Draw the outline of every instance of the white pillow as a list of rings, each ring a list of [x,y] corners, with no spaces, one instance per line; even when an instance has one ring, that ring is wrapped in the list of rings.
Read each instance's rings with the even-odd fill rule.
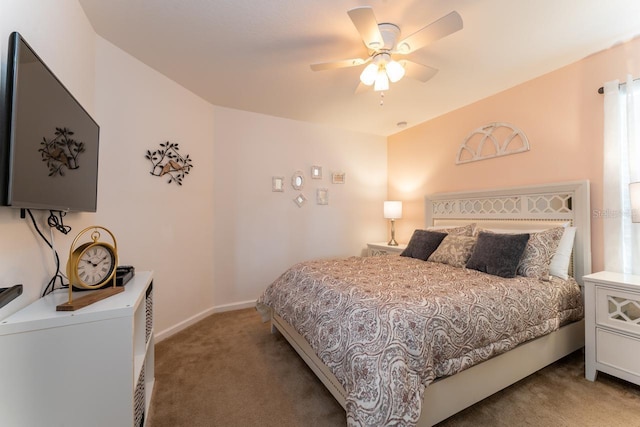
[[[568,272],[575,235],[576,231],[576,227],[565,227],[565,230],[560,240],[555,253],[550,262],[550,274],[559,278],[568,279]]]

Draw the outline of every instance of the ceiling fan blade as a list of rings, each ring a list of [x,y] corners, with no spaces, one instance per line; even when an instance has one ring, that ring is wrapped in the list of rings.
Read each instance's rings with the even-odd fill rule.
[[[396,51],[403,54],[408,54],[444,37],[462,29],[463,25],[462,19],[458,13],[453,11],[400,41],[397,45]]]
[[[418,80],[422,82],[426,82],[437,74],[439,70],[435,68],[407,60],[401,60],[400,63],[405,69],[405,76],[411,78]]]
[[[352,58],[354,59],[349,59],[333,61],[322,63],[311,64],[310,66],[313,71],[318,71],[329,70],[348,67],[356,66],[365,64],[371,60],[371,58],[362,59],[360,58]]]
[[[369,49],[375,50],[384,47],[384,41],[379,29],[372,7],[365,6],[352,9],[347,12],[364,42],[365,46]]]

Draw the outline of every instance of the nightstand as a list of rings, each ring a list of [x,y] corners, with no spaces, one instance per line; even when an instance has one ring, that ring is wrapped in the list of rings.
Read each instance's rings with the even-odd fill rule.
[[[368,249],[368,256],[373,256],[398,255],[408,246],[405,244],[400,244],[397,246],[390,246],[386,243],[367,243]]]
[[[585,375],[588,380],[595,381],[598,370],[636,384],[640,385],[640,325],[640,276],[627,275],[619,273],[604,272],[584,276],[585,312],[585,338],[586,370]]]

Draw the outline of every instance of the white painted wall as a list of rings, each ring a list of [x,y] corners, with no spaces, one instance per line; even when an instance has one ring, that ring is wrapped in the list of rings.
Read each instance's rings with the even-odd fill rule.
[[[296,261],[319,257],[362,254],[368,242],[386,239],[386,223],[382,217],[382,202],[386,196],[387,172],[386,139],[257,114],[213,106],[94,34],[76,0],[0,0],[0,42],[4,76],[7,38],[11,30],[20,32],[101,126],[98,212],[94,214],[69,214],[65,221],[74,228],[69,237],[54,233],[63,269],[73,237],[86,226],[99,223],[113,231],[117,238],[121,264],[132,264],[139,270],[155,270],[155,320],[161,339],[211,312],[251,305],[270,282]],[[26,293],[0,311],[0,319],[36,300],[53,271],[53,256],[15,209],[0,207],[0,287],[23,282]],[[180,143],[180,151],[194,158],[194,167],[181,187],[149,174],[151,164],[143,155],[167,140]],[[303,192],[310,201],[301,209],[291,201],[296,194],[288,184],[284,193],[271,192],[271,176],[282,175],[289,181],[295,170],[302,170],[308,178]],[[329,188],[329,206],[315,204],[315,189]],[[335,170],[347,173],[345,185],[331,184],[330,176]],[[323,166],[323,180],[310,180],[311,165]]]
[[[96,91],[97,119],[101,125],[101,142],[98,222],[107,225],[117,236],[121,264],[134,265],[137,270],[154,270],[154,297],[156,328],[161,331],[210,308],[213,303],[213,265],[210,261],[213,248],[213,235],[212,231],[214,170],[211,165],[213,153],[213,106],[98,36],[96,46]],[[154,151],[167,141],[178,143],[180,153],[193,159],[193,167],[180,186],[175,183],[168,184],[168,178],[150,175],[151,163],[144,157],[147,150]]]
[[[97,216],[103,224],[111,224],[117,235],[122,262],[155,271],[155,307],[157,329],[163,338],[211,312],[251,305],[263,289],[288,266],[300,260],[322,256],[361,254],[367,240],[384,238],[384,224],[380,211],[386,191],[386,139],[240,111],[214,107],[99,37],[96,46],[97,117],[103,128],[101,139],[101,157],[100,208]],[[194,167],[181,187],[149,174],[151,164],[143,157],[146,150],[154,150],[165,140],[180,143],[181,151],[194,159]],[[308,173],[312,164],[321,164],[326,172],[323,180],[309,180],[304,191],[310,202],[301,210],[292,202],[294,194],[289,186],[285,193],[272,193],[271,175],[290,175],[298,168]],[[315,205],[315,189],[320,186],[330,189],[330,206]],[[330,185],[330,170],[344,170],[347,174],[347,184]]]
[[[91,114],[95,116],[94,111],[95,39],[93,30],[76,0],[59,0],[54,2],[38,0],[0,0],[0,49],[2,84],[1,93],[4,97],[5,87],[7,50],[9,33],[19,31],[57,76]],[[19,218],[19,211],[12,208],[0,207],[0,287],[9,287],[20,282],[24,287],[24,294],[0,310],[0,319],[18,310],[38,298],[54,271],[53,254],[40,239],[29,222]],[[69,214],[65,220],[77,230],[92,221],[93,214]],[[70,242],[68,238],[56,232],[55,241],[65,267]],[[34,211],[40,223],[47,230],[44,213]],[[0,132],[5,132],[3,122]]]
[[[367,242],[385,240],[386,229],[381,209],[386,195],[387,171],[386,138],[368,135],[219,107],[214,107],[214,154],[212,166],[214,170],[214,249],[213,256],[215,284],[214,306],[222,307],[244,301],[253,302],[260,292],[293,263],[312,258],[335,256],[362,255]],[[292,201],[300,192],[290,186],[292,173],[301,170],[307,178],[302,192],[308,200],[301,209]],[[285,176],[285,192],[271,192],[272,176]],[[328,188],[329,205],[316,205],[316,188]],[[331,172],[345,172],[346,184],[331,184]],[[323,179],[310,179],[310,169],[314,164],[323,167]]]

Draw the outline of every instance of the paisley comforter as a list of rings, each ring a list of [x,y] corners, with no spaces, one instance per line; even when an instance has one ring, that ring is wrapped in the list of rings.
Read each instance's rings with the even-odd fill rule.
[[[582,300],[579,287],[575,281],[554,279],[548,282],[522,277],[507,279],[467,269],[405,257],[384,256],[380,257],[355,257],[304,262],[293,266],[267,288],[258,301],[258,309],[273,309],[302,335],[337,378],[347,392],[346,408],[348,424],[353,426],[414,425],[420,416],[424,388],[437,378],[451,375],[513,348],[521,343],[554,331],[562,325],[583,318]]]

